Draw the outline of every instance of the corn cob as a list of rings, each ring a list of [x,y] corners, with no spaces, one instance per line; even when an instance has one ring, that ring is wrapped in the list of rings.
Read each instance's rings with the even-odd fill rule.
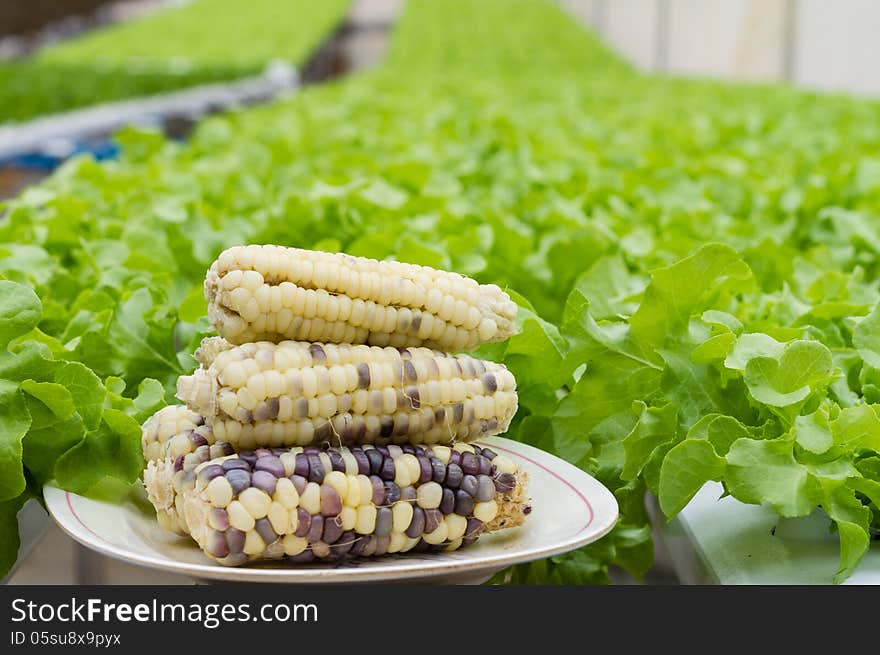
[[[208,556],[224,565],[235,566],[249,561],[287,557],[296,561],[325,560],[419,550],[452,550],[475,541],[480,533],[519,525],[530,511],[526,496],[527,475],[506,457],[463,443],[452,448],[403,445],[320,449],[316,447],[259,450],[204,462],[183,474],[195,477],[195,483],[182,487],[183,507],[190,534]]]
[[[177,397],[205,419],[217,440],[229,442],[238,450],[250,450],[260,446],[285,446],[317,444],[348,445],[363,443],[447,443],[472,440],[505,431],[518,407],[514,376],[502,365],[464,355],[450,355],[424,348],[399,349],[360,345],[304,343],[291,341],[279,343],[261,342],[221,348],[216,339],[207,341],[197,354],[204,364],[190,376],[179,377]]]
[[[462,275],[412,264],[268,245],[251,245],[230,248],[222,253],[208,271],[205,286],[209,317],[218,333],[233,343],[293,340],[403,347],[424,346],[452,351],[471,350],[483,342],[503,340],[513,334],[517,306],[496,284],[482,285]]]

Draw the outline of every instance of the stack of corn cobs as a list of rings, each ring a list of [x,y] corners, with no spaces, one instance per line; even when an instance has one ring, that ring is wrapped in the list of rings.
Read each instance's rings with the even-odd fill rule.
[[[201,368],[179,380],[177,395],[187,406],[170,406],[159,411],[143,425],[144,481],[162,527],[192,537],[209,557],[226,566],[262,559],[325,560],[410,551],[455,549],[473,542],[483,532],[519,525],[528,511],[525,474],[508,458],[467,442],[506,431],[518,405],[514,377],[503,365],[460,354],[448,354],[512,335],[517,305],[496,285],[483,285],[457,274],[414,265],[267,245],[250,245],[225,250],[208,271],[205,287],[210,319],[220,336],[205,339],[195,354]]]

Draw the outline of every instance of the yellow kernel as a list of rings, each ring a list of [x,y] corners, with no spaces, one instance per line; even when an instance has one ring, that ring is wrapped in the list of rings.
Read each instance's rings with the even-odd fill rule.
[[[408,529],[414,515],[414,511],[411,503],[405,501],[396,503],[392,506],[392,532],[402,532]]]
[[[345,471],[347,475],[352,476],[356,476],[358,472],[358,467],[357,462],[355,458],[352,453],[348,450],[342,450],[342,457],[345,464]],[[349,480],[349,484],[351,484],[351,480]]]
[[[352,507],[356,507],[360,504],[361,496],[361,487],[357,476],[353,475],[346,475],[346,493],[339,496],[343,499],[343,504]]]
[[[454,541],[463,537],[467,527],[467,518],[458,514],[451,513],[444,517],[444,521],[447,525],[448,530],[447,535],[447,540]]]
[[[294,534],[289,534],[283,537],[282,544],[284,549],[284,553],[289,556],[295,556],[305,551],[308,546],[308,540],[304,537],[299,537]]]
[[[271,502],[267,516],[269,521],[273,529],[277,534],[282,535],[288,532],[289,526],[289,511],[280,502]]]
[[[404,465],[402,465],[399,458],[394,462],[395,468],[395,475],[394,482],[401,488],[409,486],[416,481],[410,479],[409,469]]]
[[[406,466],[409,472],[409,477],[411,481],[411,484],[415,483],[419,478],[421,474],[421,470],[418,459],[415,455],[405,453],[400,458],[400,464]],[[425,410],[432,413],[430,409]]]
[[[475,453],[474,447],[469,444],[462,442],[458,442],[453,445],[453,449],[460,453],[464,452]]]
[[[443,464],[448,464],[451,454],[451,448],[444,446],[433,446],[432,451],[435,457],[439,459]]]
[[[434,545],[439,544],[446,540],[448,532],[448,527],[445,521],[441,521],[438,526],[433,532],[421,535],[425,542]]]
[[[246,383],[247,379],[244,367],[240,362],[231,362],[221,370],[218,379],[222,385],[237,388],[242,386]]]
[[[207,485],[206,492],[209,500],[214,507],[226,507],[232,501],[233,491],[231,486],[224,476],[219,476],[212,479]]]
[[[488,501],[476,503],[473,510],[473,516],[483,522],[487,523],[493,520],[497,514],[498,510],[498,505],[494,499]]]
[[[299,506],[306,510],[311,515],[316,515],[320,513],[320,485],[314,482],[309,482],[301,495],[300,494]]]
[[[442,499],[443,488],[437,482],[431,481],[419,486],[417,490],[417,501],[420,507],[427,509],[434,509],[438,508]]]
[[[290,479],[286,478],[280,478],[276,484],[275,496],[276,500],[280,503],[287,509],[295,509],[299,503],[299,494]],[[282,455],[282,461],[285,465],[285,473],[287,470],[287,462],[283,459],[285,455]],[[292,455],[290,459],[295,459]]]
[[[443,550],[447,552],[456,550],[461,547],[463,541],[462,537],[457,539],[453,540],[445,546]]]
[[[270,506],[271,500],[267,494],[261,490],[254,487],[250,487],[242,491],[239,495],[239,501],[254,519],[259,519],[266,516]]]
[[[377,512],[377,508],[371,504],[360,505],[357,511],[357,519],[355,527],[355,531],[360,534],[368,535],[373,533],[375,527]]]
[[[492,463],[496,468],[499,473],[507,473],[514,474],[516,471],[516,466],[514,462],[504,455],[497,455],[492,461]]]
[[[254,530],[247,532],[243,549],[244,553],[254,556],[262,554],[266,548],[266,543],[258,533]]]
[[[340,518],[343,530],[347,531],[352,530],[355,528],[357,522],[358,512],[354,507],[348,506],[344,506],[339,516]]]
[[[396,553],[401,551],[405,546],[407,542],[407,536],[402,532],[392,532],[390,536],[387,553]]]
[[[323,483],[328,485],[334,488],[341,499],[345,498],[348,492],[348,480],[346,475],[340,471],[332,471],[326,474]]]
[[[358,484],[360,488],[360,505],[370,504],[372,501],[372,495],[373,493],[372,484],[368,476],[361,474],[357,476]]]
[[[229,503],[227,507],[227,512],[230,525],[235,528],[244,532],[252,530],[255,524],[255,520],[240,502],[236,500]]]

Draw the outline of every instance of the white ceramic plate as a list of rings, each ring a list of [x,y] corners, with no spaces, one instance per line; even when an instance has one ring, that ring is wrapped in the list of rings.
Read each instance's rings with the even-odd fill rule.
[[[135,564],[181,574],[195,579],[297,584],[314,583],[359,583],[389,581],[413,581],[447,583],[478,583],[489,579],[495,572],[514,564],[547,557],[576,549],[600,538],[611,530],[618,518],[618,506],[611,492],[589,475],[565,461],[528,445],[493,436],[478,443],[514,459],[529,475],[529,493],[533,510],[523,526],[483,536],[472,546],[453,552],[392,555],[343,563],[313,564],[285,564],[283,560],[235,568],[220,566],[204,556],[193,542],[166,532],[159,527],[152,514],[133,501],[115,504],[83,497],[47,485],[44,490],[47,507],[60,526],[77,541],[106,555]]]

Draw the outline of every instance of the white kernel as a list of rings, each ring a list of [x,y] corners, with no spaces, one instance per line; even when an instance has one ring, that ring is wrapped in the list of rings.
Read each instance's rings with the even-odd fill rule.
[[[254,530],[247,532],[243,549],[243,553],[253,556],[261,555],[266,549],[266,543],[258,533]]]
[[[267,494],[261,490],[254,487],[250,487],[242,491],[239,495],[239,501],[254,519],[260,519],[267,515],[271,502],[271,500]]]
[[[305,551],[308,546],[308,540],[304,537],[299,537],[294,534],[289,534],[283,537],[282,544],[284,549],[284,553],[289,556],[295,556]]]
[[[320,485],[314,482],[309,482],[300,497],[299,502],[299,506],[301,507],[312,516],[319,514],[321,509],[320,502]]]
[[[240,502],[236,500],[230,503],[226,508],[230,525],[235,528],[244,532],[252,530],[255,524],[255,520]]]
[[[447,525],[447,540],[454,541],[459,539],[464,536],[467,526],[467,521],[466,517],[453,513],[444,516],[444,521]]]
[[[463,538],[459,538],[449,542],[443,549],[445,552],[454,551],[461,547],[463,543]]]
[[[243,272],[241,279],[240,286],[252,292],[254,292],[264,284],[264,280],[262,275],[255,271],[249,270]]]
[[[360,534],[372,534],[375,528],[377,509],[373,504],[361,504],[357,510],[357,519],[355,527],[355,531]]]
[[[206,492],[209,500],[214,507],[226,507],[232,501],[233,493],[232,487],[226,478],[221,475],[212,479],[207,485]]]
[[[267,515],[269,521],[273,529],[277,534],[282,535],[286,534],[289,529],[289,510],[278,502],[272,502]]]
[[[276,485],[275,496],[276,500],[280,503],[287,509],[293,509],[297,507],[299,503],[299,495],[290,479],[286,478],[280,478]],[[285,473],[288,467],[282,458],[282,462],[285,463]]]
[[[484,523],[487,523],[493,520],[497,514],[498,510],[498,506],[496,500],[488,500],[490,501],[481,502],[474,504],[473,516]]]
[[[451,454],[451,448],[444,446],[433,446],[432,449],[434,456],[438,458],[444,465],[448,464]]]
[[[395,503],[392,508],[392,531],[402,533],[408,529],[412,520],[414,513],[412,504],[406,501]]]
[[[348,449],[344,449],[342,452],[342,457],[345,464],[345,471],[348,476],[356,476],[358,472],[358,467],[357,462],[353,454]],[[349,486],[353,483],[349,480]]]
[[[496,468],[499,473],[507,473],[514,474],[516,471],[516,464],[510,459],[503,455],[497,455],[492,461],[492,463]]]
[[[307,398],[311,398],[317,396],[318,384],[317,376],[314,369],[315,368],[304,368],[301,372],[301,377],[302,395]]]
[[[420,507],[427,509],[434,509],[438,508],[442,499],[442,495],[443,489],[439,483],[431,481],[419,486],[417,490],[417,501]]]
[[[327,473],[322,483],[333,487],[341,499],[344,499],[348,493],[348,488],[349,486],[347,476],[342,471],[332,471]]]
[[[401,551],[407,543],[407,536],[402,532],[392,532],[389,539],[389,543],[387,549],[387,553],[396,553]]]
[[[339,516],[344,531],[354,530],[357,523],[358,511],[354,507],[348,506],[344,506]]]
[[[434,545],[439,544],[445,541],[448,533],[448,527],[445,521],[441,521],[438,526],[433,532],[421,535],[425,542]]]
[[[473,447],[469,444],[462,442],[458,442],[453,445],[454,450],[461,453],[465,452],[474,453],[475,451]]]

